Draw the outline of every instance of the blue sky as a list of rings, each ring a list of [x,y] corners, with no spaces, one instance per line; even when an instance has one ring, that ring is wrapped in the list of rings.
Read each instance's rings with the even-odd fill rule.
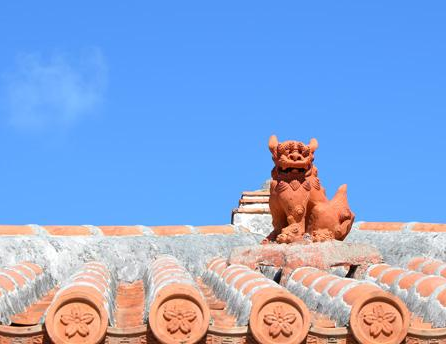
[[[110,2],[102,1],[51,2],[13,1],[2,4],[0,10],[0,180],[1,200],[0,223],[79,224],[216,224],[229,222],[231,209],[236,206],[241,191],[257,189],[269,176],[272,163],[267,146],[268,137],[274,133],[281,139],[320,140],[315,160],[330,198],[340,184],[347,183],[350,204],[358,220],[446,222],[446,133],[446,3],[442,1],[421,2],[409,1],[323,1],[319,2],[205,1]]]

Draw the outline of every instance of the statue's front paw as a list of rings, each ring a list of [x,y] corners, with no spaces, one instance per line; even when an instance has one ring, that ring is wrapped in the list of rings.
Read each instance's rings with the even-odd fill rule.
[[[303,234],[305,233],[304,226],[303,228],[302,224],[299,224],[295,223],[297,224],[292,224],[287,227],[286,230],[291,233],[295,236],[303,236]]]
[[[289,237],[290,236],[284,233],[283,233],[277,236],[277,243],[281,244],[285,243],[289,243],[291,242]]]
[[[334,238],[334,233],[327,229],[320,229],[312,233],[312,241],[315,242],[322,242],[335,239]]]
[[[294,223],[282,229],[282,233],[277,236],[277,240],[275,240],[279,243],[287,243],[287,244],[296,242],[300,242],[303,240],[303,236],[305,233],[303,226],[300,224]]]

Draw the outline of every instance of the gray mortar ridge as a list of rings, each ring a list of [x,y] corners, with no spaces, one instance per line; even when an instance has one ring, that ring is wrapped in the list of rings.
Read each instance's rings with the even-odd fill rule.
[[[153,258],[160,254],[170,254],[178,258],[184,267],[194,276],[199,276],[205,271],[207,261],[216,256],[228,257],[232,249],[237,246],[256,246],[263,238],[259,235],[248,233],[239,233],[241,234],[225,235],[219,234],[207,235],[193,234],[189,235],[167,236],[117,236],[113,237],[103,236],[56,236],[46,235],[24,236],[11,236],[3,237],[0,241],[0,266],[5,267],[17,264],[23,261],[30,261],[44,267],[56,282],[61,282],[82,266],[86,262],[94,260],[104,263],[116,270],[119,280],[129,282],[141,279],[146,268]]]

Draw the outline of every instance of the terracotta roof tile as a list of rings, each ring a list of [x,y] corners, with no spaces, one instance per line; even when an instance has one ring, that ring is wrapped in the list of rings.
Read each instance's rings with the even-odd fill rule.
[[[257,342],[267,344],[274,343],[278,340],[283,340],[283,335],[289,341],[299,343],[306,337],[310,326],[310,316],[306,307],[302,302],[276,283],[266,278],[262,274],[242,265],[231,265],[222,270],[218,269],[218,264],[210,264],[210,268],[214,271],[206,276],[211,276],[218,270],[218,274],[219,278],[211,280],[211,284],[207,286],[212,288],[216,296],[226,302],[227,306],[226,312],[236,318],[236,324],[239,326],[249,325],[252,333]],[[286,315],[291,313],[294,318],[287,322],[287,330],[281,331],[280,329],[271,337],[271,332],[279,318],[288,316]],[[264,321],[262,317],[271,314],[271,320]],[[240,285],[236,283],[246,276],[247,277]],[[209,279],[204,279],[205,283],[209,283]]]
[[[20,313],[13,315],[11,318],[12,323],[20,325],[25,325],[30,326],[38,324],[48,308],[54,296],[58,289],[59,288],[54,288],[41,298],[30,306],[24,311]]]
[[[24,225],[0,225],[0,235],[32,235],[36,234],[34,229],[30,226]]]
[[[27,263],[20,263],[12,266],[6,267],[0,269],[0,285],[1,289],[0,298],[0,321],[4,324],[10,324],[12,315],[22,312],[50,290],[54,286],[50,275],[35,264]],[[34,266],[33,270],[30,266]]]
[[[249,232],[249,230],[240,226],[226,225],[193,226],[187,225],[157,226],[95,226],[87,225],[83,226],[61,225],[50,225],[40,226],[36,225],[30,226],[26,225],[22,226],[11,226],[5,225],[0,227],[0,236],[30,235],[46,234],[56,236],[141,236],[145,235],[164,236],[184,235],[195,234],[235,234],[240,231]]]
[[[166,343],[183,342],[185,341],[193,343],[197,342],[205,336],[209,325],[210,313],[202,294],[198,286],[189,273],[174,256],[162,255],[152,262],[148,267],[145,280],[144,279],[146,294],[146,312],[149,314],[145,317],[150,325],[150,329],[154,336],[161,342]]]
[[[263,191],[263,190],[261,191],[246,191],[242,192],[242,196],[255,197],[269,197],[270,193],[268,190]]]
[[[172,226],[150,226],[150,228],[155,235],[164,236],[177,235],[192,234],[191,228],[189,226],[181,225],[176,225]]]
[[[116,327],[121,328],[130,328],[143,325],[144,311],[145,299],[143,281],[139,280],[132,283],[120,283],[117,290],[115,314],[116,323]]]
[[[239,200],[239,204],[241,205],[246,204],[252,204],[263,203],[267,203],[269,202],[269,198],[263,197],[257,197],[253,198],[243,198]]]
[[[417,223],[413,225],[412,231],[419,232],[446,232],[446,224],[423,223],[422,223]]]
[[[427,232],[446,232],[446,224],[424,223],[410,222],[406,223],[402,222],[365,222],[361,221],[355,223],[354,228],[359,230],[378,231],[402,231]]]
[[[400,222],[364,222],[360,224],[358,229],[363,230],[386,231],[398,231],[403,229],[404,223]]]
[[[69,226],[49,225],[51,226],[46,225],[41,227],[49,233],[47,234],[58,236],[85,236],[92,235],[91,229],[87,227],[83,226]]]
[[[234,234],[236,231],[233,225],[220,226],[222,225],[219,226],[200,226],[196,227],[198,233],[201,234]]]
[[[270,212],[269,208],[235,208],[233,211],[233,213],[250,214],[270,214]]]
[[[383,290],[374,283],[355,280],[332,275],[325,271],[316,269],[298,268],[292,274],[285,287],[305,302],[311,310],[320,312],[336,322],[337,327],[349,325],[350,329],[360,343],[374,343],[383,330],[374,325],[381,313],[389,314],[389,319],[384,328],[386,340],[393,343],[401,343],[406,336],[409,327],[410,315],[405,305],[398,298]],[[329,277],[330,281],[322,292],[316,290],[317,285],[324,282]],[[364,316],[368,318],[363,322]]]
[[[70,277],[67,284],[59,290],[53,299],[45,318],[45,326],[52,341],[56,343],[65,343],[65,338],[88,338],[88,342],[95,343],[102,341],[105,337],[109,321],[113,326],[114,322],[114,284],[113,273],[109,271],[105,265],[95,262],[93,263],[86,263],[83,267]],[[91,274],[90,271],[96,271],[96,274]]]
[[[380,273],[374,273],[375,268],[373,265],[368,271],[367,278],[398,296],[408,307],[414,314],[430,322],[436,327],[446,327],[446,299],[442,299],[441,291],[446,290],[446,278],[432,275],[426,275],[420,272],[387,266],[383,269],[381,264],[379,267]],[[395,271],[392,278],[385,278],[386,274]]]
[[[197,288],[205,298],[205,303],[210,310],[213,325],[206,329],[207,340],[219,340],[224,337],[244,341],[248,340],[250,333],[245,326],[239,326],[240,312],[234,305],[243,306],[243,298],[251,298],[252,306],[248,324],[254,337],[249,339],[253,343],[272,343],[265,334],[263,325],[259,327],[255,313],[267,314],[268,300],[277,290],[281,292],[280,300],[287,300],[287,291],[257,272],[241,265],[227,265],[227,258],[217,257],[208,263],[208,271],[203,280],[193,281],[185,268],[173,257],[162,256],[151,264],[152,268],[147,276],[160,286],[157,298],[168,300],[178,300],[180,289],[173,287],[182,277],[189,281],[184,287],[188,290],[185,294],[194,297],[189,288]],[[374,266],[368,270],[369,282],[345,279],[315,268],[303,267],[294,271],[286,286],[288,290],[296,294],[311,310],[319,296],[325,293],[333,299],[326,306],[335,305],[341,294],[344,302],[351,306],[348,312],[358,314],[349,318],[350,328],[334,326],[333,320],[326,315],[334,316],[343,314],[340,307],[334,314],[328,308],[322,313],[313,310],[311,316],[313,326],[308,331],[309,337],[320,338],[330,335],[341,338],[352,336],[359,338],[370,332],[362,330],[368,328],[358,322],[359,314],[379,312],[370,305],[375,302],[382,306],[385,312],[390,312],[388,307],[397,307],[399,314],[405,313],[398,300],[378,287],[392,284],[408,270],[383,264]],[[143,320],[144,305],[149,304],[148,312],[158,312],[159,308],[149,301],[147,291],[157,288],[143,288],[143,281],[139,280],[131,283],[121,282],[117,287],[114,302],[114,326],[106,328],[104,336],[118,343],[131,339],[141,341],[156,341],[156,335],[162,337],[157,327],[148,332]],[[82,300],[77,293],[85,288],[76,287],[77,292],[73,293],[71,285],[67,284],[54,300],[55,290],[40,298],[23,312],[10,317],[14,323],[23,326],[36,324],[51,304],[46,321],[46,327],[59,326],[51,323],[52,310],[58,303],[58,299],[66,293],[70,295],[64,302],[71,310],[59,308],[59,314],[67,314],[73,317],[77,316],[70,311],[78,306],[81,316],[85,312]],[[87,293],[94,294],[96,289],[103,296],[107,288],[112,289],[111,277],[113,273],[100,263],[89,263],[71,277],[71,283],[86,282],[93,285]],[[421,298],[431,295],[446,283],[442,277],[431,276],[418,284],[417,289]],[[418,329],[425,329],[424,335],[435,339],[441,329],[432,329],[432,323],[414,320],[408,332],[396,331],[402,336],[419,336]],[[432,271],[431,266],[441,267],[443,262],[426,259],[416,264],[408,264],[422,271]],[[91,313],[95,318],[97,310],[103,302],[99,296],[89,295],[90,305],[95,305]],[[20,269],[28,278],[32,275],[30,271],[42,273],[42,268],[25,270],[22,265]],[[440,304],[446,303],[446,288],[444,293],[439,293],[437,298]],[[392,322],[392,326],[406,326],[407,321],[403,316],[403,321]],[[14,335],[20,335],[20,328],[6,327]],[[294,283],[300,283],[303,292],[295,288]],[[414,272],[420,280],[426,275]],[[234,290],[240,293],[232,294],[224,290]],[[383,304],[384,300],[390,300],[388,304]],[[0,327],[0,341],[3,335]],[[29,335],[37,335],[30,330]],[[361,340],[367,342],[367,336]],[[229,297],[226,302],[221,299]]]
[[[12,326],[0,325],[0,338],[1,342],[7,344],[12,343],[33,343],[40,343],[49,344],[45,331],[42,325],[38,324],[39,325],[27,326]]]
[[[407,269],[420,272],[425,274],[432,275],[442,276],[442,277],[446,278],[446,262],[439,260],[426,257],[413,257],[407,264]]]
[[[139,236],[144,234],[142,229],[141,226],[98,226],[98,227],[102,232],[103,235],[108,236]]]
[[[66,269],[66,276],[62,274],[58,291],[49,283],[50,270],[45,266],[30,262],[0,267],[0,292],[12,300],[31,300],[24,306],[10,310],[5,322],[11,321],[13,326],[0,326],[0,342],[8,343],[26,338],[50,344],[46,331],[56,344],[64,335],[69,344],[90,339],[107,343],[160,343],[159,339],[166,343],[189,336],[195,336],[193,341],[224,343],[258,343],[295,342],[308,333],[307,342],[330,339],[338,342],[363,342],[380,344],[384,338],[390,343],[412,339],[436,341],[446,333],[446,262],[426,257],[413,257],[405,267],[385,264],[367,265],[382,261],[378,251],[371,251],[367,247],[349,243],[326,243],[321,245],[305,245],[298,250],[292,245],[274,245],[233,248],[232,252],[209,261],[202,279],[193,275],[196,261],[182,263],[172,256],[149,256],[144,279],[118,281],[113,266],[100,262],[87,263],[73,272]],[[204,240],[197,235],[209,235],[208,240],[223,240],[227,238],[213,235],[230,235],[243,233],[246,229],[236,225],[196,226],[0,226],[0,240],[18,240],[7,235],[39,235],[38,241],[45,240],[45,235],[62,236],[105,236],[97,241],[126,243],[127,239],[112,237],[139,236],[144,238],[128,238],[129,243],[144,241],[148,235],[153,242],[156,237],[173,236],[167,240]],[[356,222],[354,231],[376,231],[378,237],[396,235],[383,232],[445,232],[446,225],[396,222]],[[267,193],[242,195],[245,206],[267,199]],[[274,320],[291,317],[292,312],[297,318],[283,329]],[[373,320],[381,314],[389,319],[390,325],[375,326]],[[332,266],[345,266],[337,274],[347,274],[355,278],[346,278],[330,273]],[[257,208],[240,208],[236,211],[256,214]],[[45,327],[35,326],[46,313]],[[7,305],[0,293],[0,308]],[[70,239],[50,237],[52,241],[65,241]],[[140,268],[131,264],[123,268],[133,270]],[[184,324],[179,319],[194,319]],[[74,326],[72,319],[83,324]],[[300,321],[300,329],[293,328]],[[370,235],[366,232],[354,232],[359,234]],[[294,332],[287,337],[289,328]],[[409,314],[413,318],[409,327]],[[49,259],[57,259],[57,253]]]
[[[270,194],[269,191],[244,191],[241,196],[239,200],[239,207],[232,210],[232,223],[234,223],[234,216],[237,214],[249,214],[253,215],[260,214],[270,214],[269,205],[269,198]]]
[[[155,338],[152,338],[147,328],[147,325],[139,325],[141,326],[126,328],[108,327],[105,342],[102,343],[109,344],[158,344]]]

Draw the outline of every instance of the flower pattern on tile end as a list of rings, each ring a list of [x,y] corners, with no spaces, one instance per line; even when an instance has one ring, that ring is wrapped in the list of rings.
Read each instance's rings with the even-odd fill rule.
[[[269,313],[265,314],[263,320],[265,324],[269,325],[269,335],[274,338],[278,337],[281,332],[284,336],[288,337],[292,335],[293,331],[292,327],[290,325],[296,321],[296,314],[291,312],[285,313],[282,306],[278,305],[273,309],[273,313]]]
[[[89,329],[88,325],[92,323],[94,319],[93,314],[89,313],[81,313],[80,307],[76,306],[71,309],[70,314],[62,314],[60,320],[62,324],[66,326],[65,330],[65,334],[69,339],[78,333],[80,336],[85,337],[89,335]]]
[[[164,311],[163,316],[167,322],[167,329],[169,333],[173,334],[180,330],[183,334],[187,334],[191,332],[191,323],[195,320],[197,316],[195,311],[186,308],[182,308],[176,304],[170,308],[166,308]]]

